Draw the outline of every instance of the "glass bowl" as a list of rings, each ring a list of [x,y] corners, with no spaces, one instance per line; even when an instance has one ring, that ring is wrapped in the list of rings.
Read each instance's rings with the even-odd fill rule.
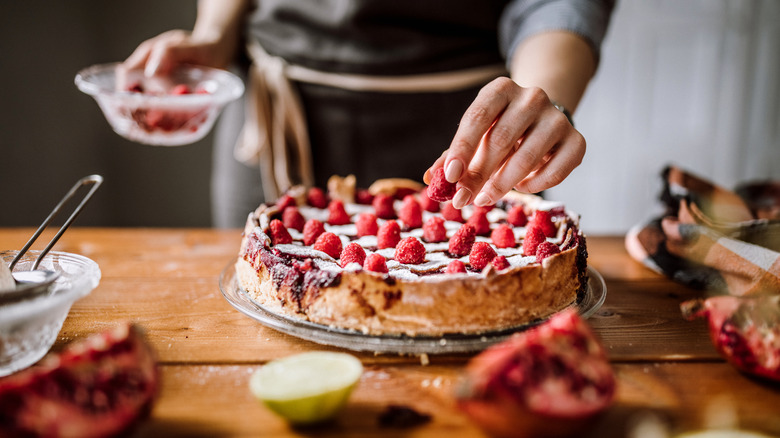
[[[224,70],[197,66],[182,66],[166,76],[146,77],[141,70],[124,70],[119,63],[93,65],[80,71],[75,78],[75,85],[83,92],[93,97],[97,102],[107,120],[115,132],[131,141],[158,146],[176,146],[194,143],[204,137],[211,129],[225,105],[241,96],[244,90],[243,82],[235,75]]]
[[[73,303],[91,292],[99,283],[101,273],[97,263],[83,256],[65,252],[51,251],[42,261],[39,268],[58,272],[59,276],[52,286],[48,294],[27,300],[0,305],[0,377],[28,367],[42,358],[49,350],[54,343]],[[21,271],[30,269],[40,252],[36,251],[28,251],[15,267],[14,271]],[[19,251],[0,251],[0,258],[8,265]]]

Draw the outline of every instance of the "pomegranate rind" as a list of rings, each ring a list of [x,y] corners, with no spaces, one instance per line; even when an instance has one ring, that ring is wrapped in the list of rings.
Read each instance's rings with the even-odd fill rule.
[[[710,338],[714,346],[725,359],[739,370],[752,375],[780,382],[780,295],[750,297],[720,296],[686,301],[681,304],[681,310],[685,319],[707,318]]]
[[[154,353],[146,342],[139,328],[130,323],[100,334],[94,335],[81,342],[72,344],[59,354],[50,354],[38,365],[0,380],[0,436],[95,437],[113,436],[124,432],[150,414],[158,390],[159,376]]]
[[[614,398],[615,378],[604,348],[588,325],[574,310],[569,309],[555,315],[544,323],[488,349],[470,361],[465,371],[464,382],[457,395],[459,408],[485,430],[496,436],[562,436],[581,428],[610,406]]]

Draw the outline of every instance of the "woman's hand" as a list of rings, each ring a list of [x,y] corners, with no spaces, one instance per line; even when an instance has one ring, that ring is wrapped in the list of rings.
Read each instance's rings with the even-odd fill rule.
[[[492,205],[513,188],[523,192],[534,193],[554,186],[563,181],[581,162],[585,154],[586,144],[582,135],[573,127],[564,114],[555,107],[542,89],[521,87],[506,76],[494,80],[481,89],[474,101],[465,112],[451,145],[426,173],[424,180],[428,182],[433,171],[443,166],[447,180],[458,183],[458,189],[452,203],[457,209],[472,203],[479,206]]]
[[[229,50],[219,38],[206,38],[194,36],[192,32],[181,30],[171,30],[143,42],[137,48],[122,64],[126,70],[143,69],[146,76],[165,75],[181,64],[192,64],[220,68],[227,66],[233,56],[233,52]]]

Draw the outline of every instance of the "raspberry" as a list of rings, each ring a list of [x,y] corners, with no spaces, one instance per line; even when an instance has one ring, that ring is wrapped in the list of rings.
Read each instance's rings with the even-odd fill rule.
[[[292,238],[290,234],[281,221],[277,219],[275,219],[270,222],[269,227],[269,232],[271,240],[273,245],[282,244],[288,244],[292,243]]]
[[[450,254],[457,257],[461,257],[469,254],[476,238],[476,230],[471,224],[465,224],[449,239],[449,246],[448,250]]]
[[[388,269],[387,267],[385,258],[380,254],[372,253],[366,259],[364,263],[364,269],[374,272],[383,273],[388,273]]]
[[[441,207],[441,213],[445,220],[459,222],[464,223],[461,210],[457,209],[453,207],[451,202],[445,202]]]
[[[506,224],[501,224],[491,232],[491,239],[494,245],[499,248],[511,248],[515,247],[515,236],[512,227]]]
[[[321,221],[314,219],[309,219],[305,224],[303,230],[303,243],[308,246],[313,245],[318,237],[325,231],[324,225]]]
[[[481,209],[474,209],[472,214],[469,218],[466,223],[471,225],[475,228],[477,235],[484,236],[490,234],[490,224],[487,218],[485,210]]]
[[[469,257],[469,265],[476,270],[480,271],[486,267],[497,255],[496,252],[488,242],[477,242],[473,244]]]
[[[407,229],[412,229],[422,227],[422,209],[420,205],[413,195],[407,195],[403,200],[398,216],[401,221],[406,225]]]
[[[364,249],[358,244],[353,242],[346,245],[342,251],[340,255],[340,265],[343,269],[346,266],[351,263],[357,263],[362,266],[366,258],[366,254]]]
[[[555,225],[552,221],[550,212],[541,210],[536,210],[533,215],[528,225],[530,227],[537,227],[541,229],[544,233],[546,237],[554,237],[557,233],[557,229]]]
[[[328,199],[323,189],[317,187],[313,187],[308,190],[307,196],[307,202],[310,206],[323,209],[327,207],[328,203]]]
[[[449,274],[460,273],[467,273],[465,265],[462,261],[458,260],[452,260],[447,266],[445,272],[445,273]]]
[[[192,91],[188,85],[184,84],[179,84],[175,86],[170,90],[170,94],[175,95],[181,95],[190,94],[193,92]]]
[[[377,217],[373,213],[365,212],[359,215],[355,223],[357,231],[357,236],[359,237],[371,235],[377,235],[378,230]]]
[[[367,189],[358,189],[355,194],[355,200],[357,204],[367,205],[371,205],[374,197]]]
[[[395,248],[400,240],[400,225],[395,221],[389,220],[380,227],[377,234],[377,245],[378,249],[391,248]]]
[[[523,252],[524,256],[531,256],[536,254],[537,248],[541,243],[547,241],[543,231],[538,227],[527,227],[526,234],[522,244]]]
[[[396,214],[393,205],[394,200],[391,196],[384,194],[379,194],[374,197],[372,203],[377,217],[383,219],[396,219]]]
[[[522,227],[526,225],[528,221],[528,219],[525,213],[523,205],[515,205],[508,211],[507,222],[513,226],[518,227]]]
[[[331,225],[344,225],[352,223],[350,217],[345,209],[344,204],[341,200],[332,200],[328,206],[329,214],[327,222]]]
[[[340,238],[335,234],[331,232],[323,232],[316,240],[313,246],[314,250],[322,251],[335,259],[339,258],[342,251],[342,243]]]
[[[432,243],[447,241],[446,233],[446,229],[444,225],[444,219],[438,216],[432,216],[423,226],[423,239],[427,242]]]
[[[416,237],[407,237],[399,242],[396,247],[394,258],[400,263],[409,264],[420,264],[424,262],[426,251],[424,246]]]
[[[432,200],[440,202],[451,200],[456,192],[456,184],[448,182],[445,177],[445,173],[442,166],[434,171],[430,183],[427,188],[427,194]]]
[[[276,205],[278,209],[278,210],[283,212],[287,207],[292,206],[297,206],[297,201],[292,196],[288,195],[283,195],[277,200]]]
[[[305,220],[303,216],[300,212],[296,206],[290,206],[283,211],[282,216],[282,221],[285,227],[295,229],[299,231],[303,230],[305,224]]]
[[[430,212],[435,213],[440,211],[440,203],[429,198],[427,194],[427,190],[421,190],[418,195],[419,195],[419,202],[423,210]]]
[[[510,265],[508,261],[505,256],[501,255],[494,257],[491,262],[492,266],[497,270],[502,270],[506,269],[510,267]]]
[[[552,255],[560,253],[560,248],[555,244],[551,242],[545,241],[538,245],[536,252],[536,260],[539,264],[546,258]]]

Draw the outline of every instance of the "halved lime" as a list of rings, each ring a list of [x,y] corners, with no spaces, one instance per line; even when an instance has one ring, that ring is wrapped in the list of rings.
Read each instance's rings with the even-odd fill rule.
[[[362,373],[363,368],[361,362],[355,357],[346,353],[323,352],[307,352],[269,362],[254,373],[250,380],[250,391],[260,400],[273,411],[293,423],[302,424],[319,422],[333,417],[345,404]]]

